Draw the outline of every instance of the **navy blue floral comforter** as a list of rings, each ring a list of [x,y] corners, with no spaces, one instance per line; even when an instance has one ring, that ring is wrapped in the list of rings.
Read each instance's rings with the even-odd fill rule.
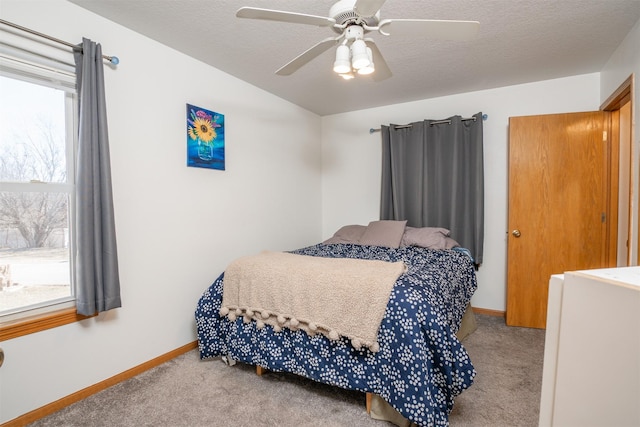
[[[291,251],[297,254],[326,257],[341,257],[390,261],[404,261],[408,268],[394,285],[378,335],[380,351],[375,354],[366,349],[355,350],[347,338],[332,342],[322,335],[309,336],[302,330],[294,331],[284,329],[276,334],[269,325],[259,330],[254,322],[245,324],[240,317],[234,323],[218,315],[221,304],[224,273],[204,292],[199,301],[195,313],[200,355],[202,359],[225,355],[245,363],[259,365],[270,370],[291,372],[324,383],[348,389],[370,392],[380,395],[405,417],[421,426],[448,425],[448,416],[453,406],[454,398],[471,385],[476,373],[466,351],[455,335],[459,327],[465,309],[477,287],[474,266],[469,256],[462,251],[404,247],[396,249],[348,244],[318,245]]]

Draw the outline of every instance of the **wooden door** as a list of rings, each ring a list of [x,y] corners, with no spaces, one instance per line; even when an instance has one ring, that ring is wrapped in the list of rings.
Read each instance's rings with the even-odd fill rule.
[[[609,144],[607,140],[608,112],[587,112],[510,118],[509,130],[508,250],[507,283],[507,306],[506,321],[508,325],[541,328],[546,326],[548,283],[551,275],[567,271],[603,267],[607,265],[608,161]]]

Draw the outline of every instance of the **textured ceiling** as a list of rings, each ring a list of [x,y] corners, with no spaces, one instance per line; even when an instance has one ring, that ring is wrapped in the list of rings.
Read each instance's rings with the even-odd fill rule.
[[[393,73],[391,78],[377,83],[366,77],[345,81],[332,72],[334,49],[327,51],[290,76],[275,76],[276,70],[319,41],[334,34],[331,28],[235,18],[235,13],[242,5],[326,16],[334,1],[255,0],[229,1],[190,0],[71,0],[69,1],[173,48],[320,115],[326,115],[397,103],[600,71],[613,52],[640,17],[640,0],[387,0],[381,9],[381,19],[400,18],[475,20],[481,22],[477,38],[467,42],[409,38],[371,33]]]

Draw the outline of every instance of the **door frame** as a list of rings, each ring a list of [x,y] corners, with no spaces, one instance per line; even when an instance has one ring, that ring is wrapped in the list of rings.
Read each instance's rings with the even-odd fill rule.
[[[630,106],[630,154],[630,170],[626,172],[629,182],[628,204],[629,208],[627,230],[627,265],[634,265],[633,254],[638,254],[634,264],[640,264],[640,252],[637,246],[638,238],[634,238],[634,233],[638,233],[633,220],[634,206],[634,195],[639,189],[634,187],[634,176],[640,173],[640,171],[634,171],[634,159],[637,154],[634,151],[634,125],[633,121],[634,113],[633,97],[634,89],[634,74],[632,74],[600,105],[600,110],[611,112],[610,160],[609,183],[609,212],[618,212],[619,183],[617,178],[619,174],[620,138],[620,108],[629,102]],[[607,233],[609,238],[607,250],[611,267],[617,266],[618,214],[611,217]],[[640,219],[640,206],[638,206],[638,216]]]

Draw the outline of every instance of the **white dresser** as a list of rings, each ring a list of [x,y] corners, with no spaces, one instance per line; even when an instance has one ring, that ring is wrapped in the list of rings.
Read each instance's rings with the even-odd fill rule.
[[[584,427],[588,426],[609,427],[640,426],[640,267],[617,268],[579,271],[553,276],[550,278],[539,426]]]

